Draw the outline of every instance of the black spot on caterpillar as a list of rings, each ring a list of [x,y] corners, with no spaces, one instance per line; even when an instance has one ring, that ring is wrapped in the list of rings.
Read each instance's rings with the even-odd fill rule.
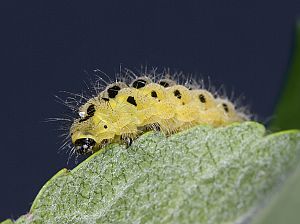
[[[222,105],[226,113],[230,112],[229,111],[228,105],[225,103],[222,104]]]
[[[151,96],[155,98],[157,98],[157,94],[154,90],[151,92]]]
[[[134,98],[135,97],[130,96],[127,98],[127,102],[135,106],[137,106],[137,104]]]
[[[118,86],[115,86],[111,87],[107,90],[109,98],[115,98],[115,97],[118,93],[118,92],[121,88]]]
[[[202,94],[199,95],[199,100],[203,103],[207,102],[206,101],[205,96]]]
[[[179,90],[175,90],[174,92],[174,96],[175,96],[179,99],[181,99],[181,94]]]

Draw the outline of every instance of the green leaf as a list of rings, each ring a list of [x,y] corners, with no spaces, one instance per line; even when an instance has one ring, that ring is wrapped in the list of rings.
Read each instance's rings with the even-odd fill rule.
[[[287,74],[287,78],[284,91],[278,104],[276,113],[274,115],[275,119],[271,124],[271,130],[274,130],[290,128],[300,128],[300,105],[299,101],[300,95],[300,26],[300,20],[297,21],[295,29],[295,36],[293,52],[290,62],[290,67]],[[300,207],[300,164],[294,173],[292,173],[282,188],[277,191],[275,197],[269,199],[266,205],[254,220],[254,224],[277,224],[286,223],[290,224],[295,223],[299,223],[300,217],[299,209]]]
[[[2,222],[0,223],[3,224],[13,224],[13,221],[9,219],[7,219]]]
[[[264,199],[295,165],[300,159],[300,132],[295,130],[278,133],[265,136],[265,127],[252,121],[223,127],[215,128],[204,126],[198,126],[166,138],[162,133],[153,132],[144,134],[127,149],[123,146],[111,145],[104,150],[97,152],[71,171],[62,170],[46,183],[39,193],[34,202],[29,213],[19,218],[15,223],[185,223],[232,223],[238,220],[244,220],[250,216],[260,203]]]
[[[269,202],[269,206],[267,207],[259,214],[254,223],[257,224],[283,224],[281,223],[290,224],[298,224],[300,219],[300,215],[299,211],[300,205],[300,167],[299,165],[295,172],[293,172],[284,185],[283,189],[281,189],[276,197],[272,198],[271,202]]]
[[[286,81],[285,86],[278,104],[276,111],[274,115],[274,121],[271,125],[271,130],[279,130],[295,128],[299,129],[300,127],[300,67],[300,19],[296,24],[294,45],[293,48],[293,52],[292,57],[290,61],[290,67],[287,73]]]

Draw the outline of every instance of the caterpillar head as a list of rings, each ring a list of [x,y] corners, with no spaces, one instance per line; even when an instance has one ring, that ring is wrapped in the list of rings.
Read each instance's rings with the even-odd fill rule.
[[[111,116],[114,114],[109,103],[105,100],[101,100],[97,97],[91,99],[80,108],[78,113],[80,117],[74,121],[70,129],[71,140],[75,148],[75,151],[79,154],[84,154],[96,151],[101,148],[108,143],[114,137],[115,133],[115,129],[111,120]]]

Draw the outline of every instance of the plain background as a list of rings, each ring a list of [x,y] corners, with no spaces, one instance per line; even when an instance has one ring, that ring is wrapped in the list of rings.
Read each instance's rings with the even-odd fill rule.
[[[43,122],[48,117],[59,117],[68,110],[55,101],[54,95],[59,95],[61,90],[79,93],[86,88],[84,81],[88,81],[94,69],[100,69],[112,77],[121,65],[137,71],[142,65],[161,69],[168,67],[175,71],[183,71],[194,76],[211,77],[212,83],[218,86],[223,83],[229,91],[234,90],[236,96],[245,95],[245,102],[263,123],[270,120],[284,80],[291,52],[295,21],[300,12],[300,0],[269,1],[178,1],[165,1],[134,2],[124,1],[100,1],[96,4],[72,1],[62,1],[58,4],[48,2],[12,1],[8,4],[2,4],[1,8],[4,12],[1,21],[5,23],[1,28],[1,52],[3,56],[1,70],[1,152],[0,175],[1,179],[0,200],[0,220],[7,218],[17,218],[28,211],[35,196],[46,181],[63,167],[72,168],[74,164],[74,157],[67,165],[68,153],[57,154],[61,139],[55,125]]]

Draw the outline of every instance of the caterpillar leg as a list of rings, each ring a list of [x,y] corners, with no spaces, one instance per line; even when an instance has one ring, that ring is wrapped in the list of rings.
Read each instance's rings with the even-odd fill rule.
[[[120,139],[122,143],[126,145],[126,149],[127,148],[132,145],[133,139],[133,137],[126,135],[121,135]]]

